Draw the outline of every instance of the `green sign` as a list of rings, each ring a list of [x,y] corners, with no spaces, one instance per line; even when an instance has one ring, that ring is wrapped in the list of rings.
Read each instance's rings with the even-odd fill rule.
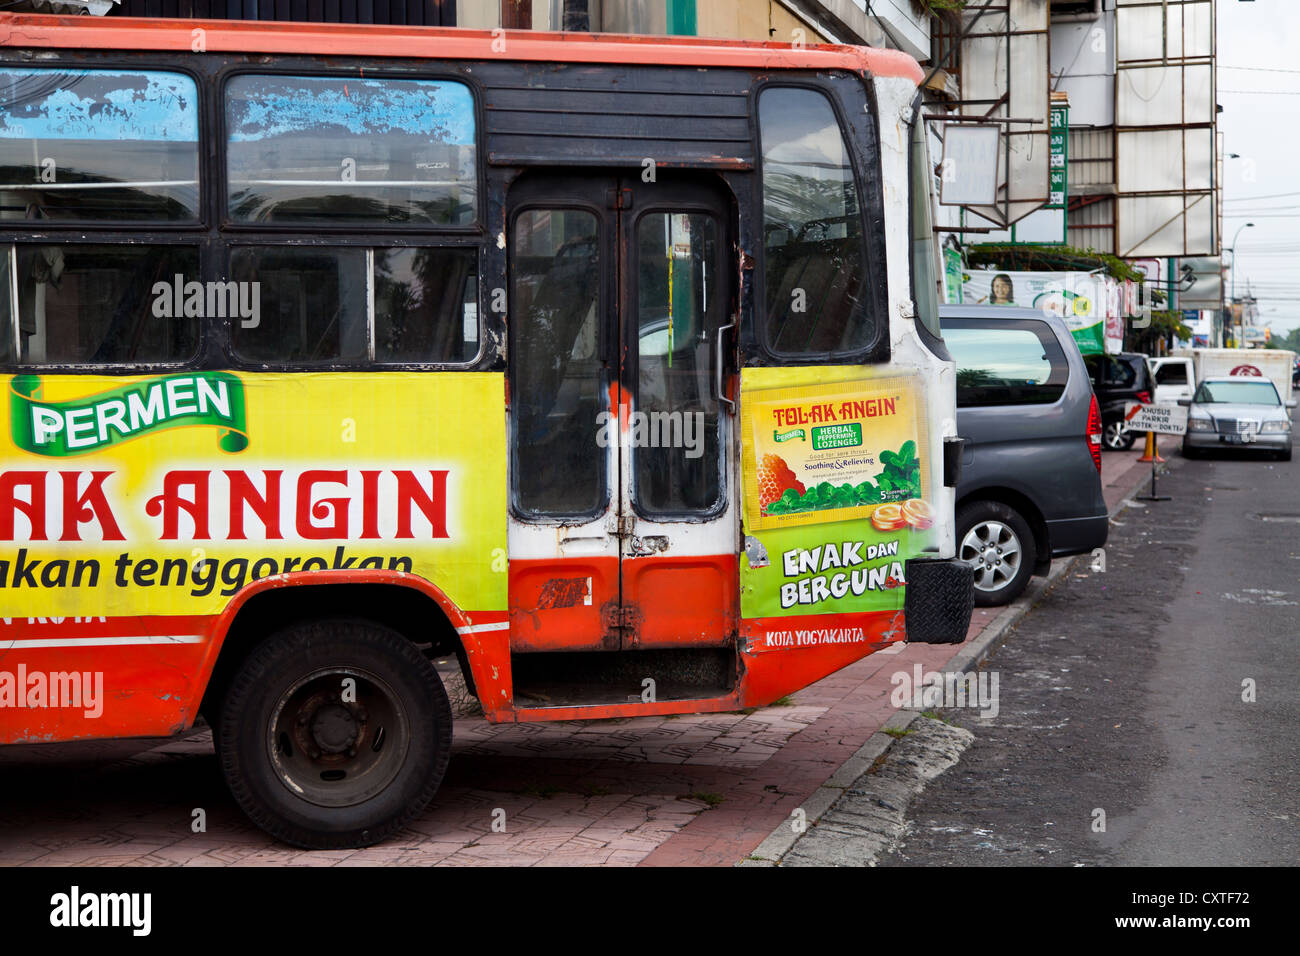
[[[962,256],[959,249],[945,247],[943,251],[945,280],[945,302],[949,304],[961,304],[963,300],[963,285],[964,281]]]
[[[856,422],[812,428],[812,441],[814,450],[822,450],[860,446],[863,442],[861,424]]]
[[[1052,107],[1049,134],[1049,200],[1044,208],[1065,210],[1067,206],[1068,180],[1068,107]]]
[[[40,456],[62,458],[95,452],[149,433],[188,426],[210,426],[219,429],[217,444],[224,452],[241,452],[248,444],[243,386],[235,375],[225,372],[195,372],[162,376],[128,384],[96,394],[65,401],[44,401],[40,377],[33,375],[16,375],[10,382],[11,436],[17,448]]]

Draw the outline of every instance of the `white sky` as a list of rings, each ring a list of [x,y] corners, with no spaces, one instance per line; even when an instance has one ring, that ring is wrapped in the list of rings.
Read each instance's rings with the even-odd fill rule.
[[[1256,226],[1241,230],[1236,257],[1236,292],[1240,296],[1251,286],[1259,299],[1261,321],[1280,333],[1300,325],[1300,58],[1294,54],[1300,33],[1300,0],[1218,0],[1218,101],[1225,111],[1218,117],[1224,137],[1224,233],[1225,263],[1233,258],[1226,252],[1237,232],[1248,221]],[[1225,158],[1232,153],[1241,154],[1239,159]]]

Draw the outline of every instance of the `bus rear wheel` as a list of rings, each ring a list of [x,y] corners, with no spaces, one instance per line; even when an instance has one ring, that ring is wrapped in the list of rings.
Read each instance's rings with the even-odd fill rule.
[[[428,804],[443,779],[451,749],[451,713],[448,699],[434,666],[405,637],[390,629],[366,620],[333,619],[292,625],[269,636],[241,664],[224,698],[215,737],[222,770],[233,797],[253,822],[279,840],[308,849],[354,848],[376,844],[404,826]]]

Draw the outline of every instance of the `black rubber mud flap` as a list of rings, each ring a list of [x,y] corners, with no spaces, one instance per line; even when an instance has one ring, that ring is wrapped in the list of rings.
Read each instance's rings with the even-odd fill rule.
[[[955,560],[912,559],[906,562],[906,582],[905,613],[906,641],[914,643],[955,644],[964,642],[970,624],[974,603],[973,570],[969,564]]]

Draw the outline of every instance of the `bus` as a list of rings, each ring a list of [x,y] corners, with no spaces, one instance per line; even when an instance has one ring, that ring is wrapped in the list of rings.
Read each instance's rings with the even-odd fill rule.
[[[451,756],[452,714],[435,660],[455,660],[488,721],[576,720],[759,708],[896,642],[960,643],[971,615],[971,569],[953,558],[954,489],[960,464],[953,367],[938,332],[931,190],[915,61],[897,52],[863,48],[434,28],[0,15],[0,366],[7,388],[0,458],[0,744],[182,735],[205,721],[234,801],[278,840],[312,849],[368,846],[394,833],[432,800]]]

